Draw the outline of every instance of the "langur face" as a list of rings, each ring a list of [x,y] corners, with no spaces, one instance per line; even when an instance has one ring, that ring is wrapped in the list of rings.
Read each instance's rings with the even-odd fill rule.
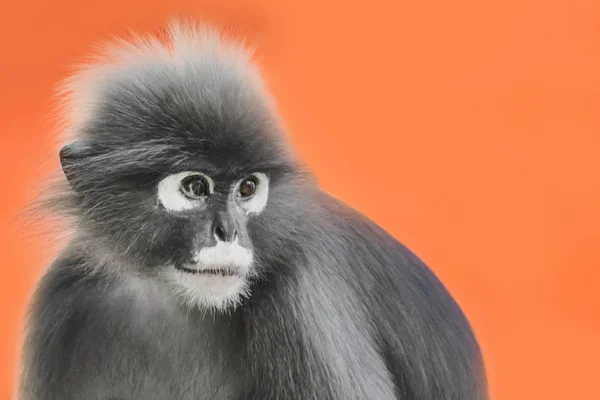
[[[156,190],[156,198],[159,209],[163,212],[185,218],[192,236],[185,254],[171,265],[166,265],[161,274],[173,288],[185,297],[188,302],[199,303],[205,306],[220,308],[239,299],[248,289],[248,279],[253,273],[254,251],[248,228],[248,220],[260,214],[267,204],[269,192],[269,176],[261,172],[254,172],[240,178],[213,176],[200,171],[185,171],[168,175],[159,181]]]

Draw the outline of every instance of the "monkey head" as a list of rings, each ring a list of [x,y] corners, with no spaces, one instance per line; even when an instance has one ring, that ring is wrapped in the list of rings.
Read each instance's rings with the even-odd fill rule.
[[[168,52],[156,44],[146,53],[163,57],[130,56],[131,50],[114,65],[87,70],[71,82],[73,109],[81,118],[72,128],[76,137],[60,150],[60,160],[68,185],[68,203],[77,217],[80,245],[93,252],[98,263],[113,271],[133,273],[148,279],[159,279],[191,305],[222,308],[238,303],[249,290],[251,279],[259,273],[259,259],[268,256],[269,249],[286,245],[277,235],[289,221],[295,199],[299,199],[297,182],[302,173],[280,136],[280,125],[256,72],[247,61],[247,53],[218,44],[214,34],[184,40],[178,31],[172,31],[174,47]]]

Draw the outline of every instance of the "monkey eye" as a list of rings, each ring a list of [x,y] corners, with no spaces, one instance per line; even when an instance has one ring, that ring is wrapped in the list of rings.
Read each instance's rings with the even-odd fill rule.
[[[259,214],[264,208],[266,206],[269,193],[269,176],[261,172],[255,172],[238,182],[235,191],[238,204],[247,214]]]
[[[166,211],[177,212],[192,209],[203,206],[205,202],[203,200],[214,192],[214,183],[210,177],[200,172],[194,171],[185,171],[166,176],[158,183],[156,193],[158,202]]]
[[[180,189],[183,194],[189,198],[193,199],[197,199],[210,194],[210,184],[205,176],[198,174],[192,174],[194,175],[189,175],[182,179],[180,185]]]
[[[247,199],[251,198],[256,193],[258,184],[258,180],[255,176],[251,176],[244,179],[240,184],[237,195],[242,198]]]

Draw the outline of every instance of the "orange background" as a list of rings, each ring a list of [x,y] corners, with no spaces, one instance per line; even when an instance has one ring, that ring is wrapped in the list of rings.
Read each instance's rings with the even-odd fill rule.
[[[258,54],[299,152],[314,169],[327,190],[373,218],[427,261],[459,300],[473,324],[484,351],[494,400],[600,399],[598,379],[600,352],[599,240],[600,164],[600,4],[597,0],[399,1],[298,0],[128,1],[4,1],[0,13],[0,180],[1,184],[0,251],[4,258],[0,271],[0,400],[13,393],[20,320],[30,291],[47,257],[46,246],[29,236],[15,217],[41,186],[43,174],[57,165],[51,146],[55,133],[49,115],[53,87],[69,73],[69,64],[85,55],[92,44],[128,27],[144,31],[157,29],[175,12],[231,26],[259,45]]]

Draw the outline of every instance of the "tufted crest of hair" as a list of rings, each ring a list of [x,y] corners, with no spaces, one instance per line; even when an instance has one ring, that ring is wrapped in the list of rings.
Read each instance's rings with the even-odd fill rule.
[[[114,252],[135,251],[135,242],[142,237],[145,243],[157,244],[156,252],[173,255],[177,246],[168,247],[174,216],[157,212],[153,192],[158,181],[168,174],[188,170],[233,176],[258,170],[270,172],[275,182],[279,173],[298,177],[301,169],[291,155],[274,104],[248,49],[226,38],[224,34],[205,26],[178,22],[170,25],[164,36],[144,37],[138,36],[129,41],[121,40],[102,48],[100,55],[67,80],[61,89],[61,110],[64,117],[61,158],[64,175],[48,192],[41,204],[69,217],[81,238],[87,233],[96,245],[105,239]],[[125,243],[125,249],[114,245]]]
[[[92,63],[82,66],[80,70],[65,81],[59,90],[67,119],[66,137],[85,134],[81,131],[94,117],[105,102],[110,102],[115,95],[133,95],[141,97],[139,106],[149,106],[148,102],[164,95],[164,91],[169,89],[168,85],[189,86],[185,92],[178,92],[181,97],[192,96],[186,100],[200,101],[197,106],[212,106],[214,112],[227,109],[227,100],[247,100],[259,92],[263,101],[269,97],[259,72],[251,61],[252,51],[238,42],[227,38],[225,34],[213,28],[189,22],[176,21],[170,25],[163,40],[158,36],[133,36],[130,40],[121,39],[99,46],[98,53],[92,56]],[[125,82],[129,87],[116,89]]]

